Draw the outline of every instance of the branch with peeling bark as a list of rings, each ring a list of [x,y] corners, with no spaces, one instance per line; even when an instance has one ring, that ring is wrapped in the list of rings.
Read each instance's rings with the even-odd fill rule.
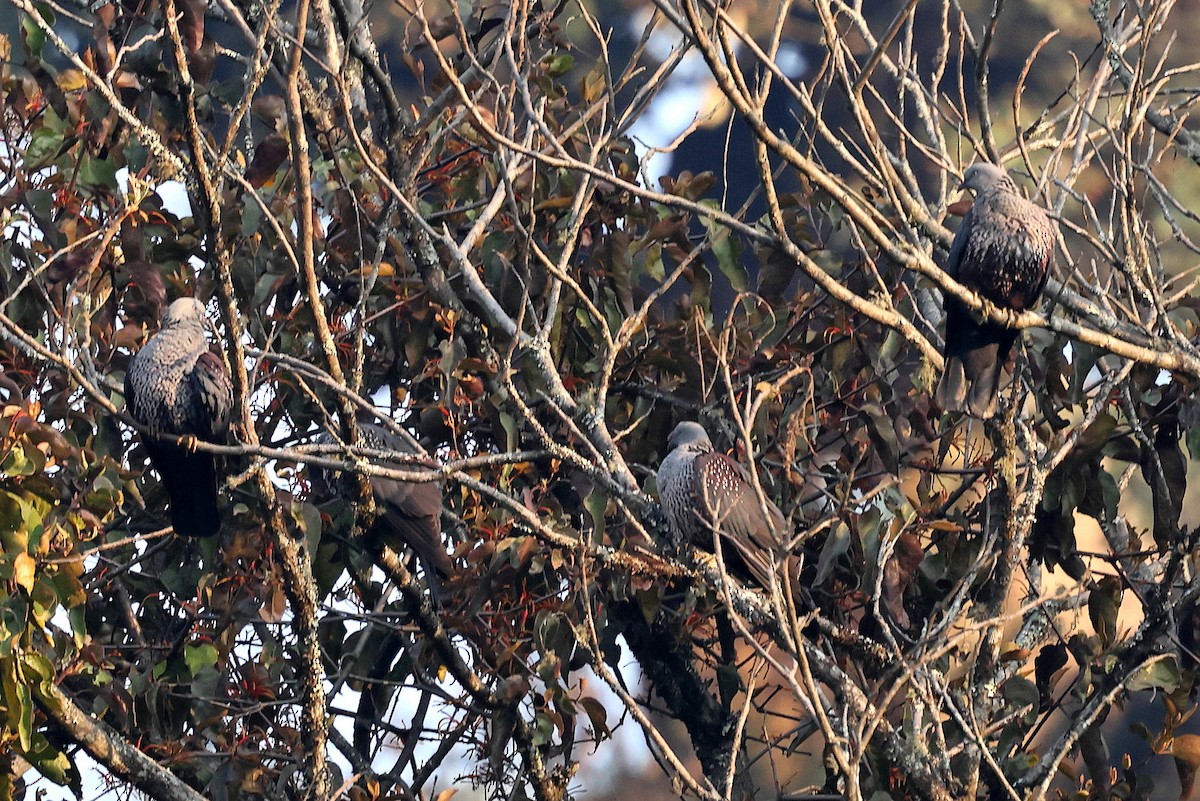
[[[84,711],[57,686],[50,684],[42,686],[48,698],[40,701],[41,710],[75,742],[79,744],[91,757],[113,774],[156,801],[204,801],[204,796],[186,784],[166,768],[160,765],[129,742],[117,731]]]

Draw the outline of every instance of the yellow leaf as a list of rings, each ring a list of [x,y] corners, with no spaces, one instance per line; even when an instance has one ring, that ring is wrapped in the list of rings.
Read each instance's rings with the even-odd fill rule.
[[[550,197],[536,205],[535,211],[541,211],[551,209],[562,209],[570,207],[574,201],[574,197],[569,195]]]
[[[1194,766],[1200,765],[1200,735],[1194,734],[1179,734],[1172,739],[1169,745],[1169,751],[1173,756]]]
[[[378,277],[383,278],[389,278],[395,276],[395,267],[391,264],[387,262],[381,262],[378,268]],[[364,264],[360,271],[362,275],[370,275],[373,269],[371,265]]]
[[[277,585],[272,587],[268,597],[259,613],[262,620],[269,623],[277,623],[281,621],[287,609],[287,601],[282,587]]]
[[[1031,654],[1031,651],[1020,647],[1014,643],[1005,642],[1002,647],[1001,661],[1007,662],[1018,661],[1026,661]]]
[[[17,554],[14,560],[14,571],[13,573],[14,581],[28,592],[32,592],[34,583],[36,568],[36,560],[27,553],[22,552]]]
[[[60,89],[65,92],[77,91],[86,88],[87,84],[87,80],[81,71],[74,69],[66,69],[57,77],[57,83]]]

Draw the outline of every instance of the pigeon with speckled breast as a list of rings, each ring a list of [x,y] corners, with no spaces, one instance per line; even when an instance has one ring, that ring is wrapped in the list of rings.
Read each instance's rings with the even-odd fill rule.
[[[225,442],[233,405],[233,394],[229,375],[221,358],[210,350],[205,331],[210,324],[203,304],[194,298],[180,298],[169,305],[162,319],[159,330],[133,358],[125,375],[125,399],[132,418],[149,429],[152,435],[141,437],[154,469],[160,474],[169,499],[172,524],[177,534],[192,537],[213,536],[219,529],[217,460],[214,454],[187,448],[156,438],[160,435],[187,437],[219,444]]]
[[[1045,286],[1057,237],[1055,226],[1045,210],[1021,196],[1005,169],[989,163],[976,163],[966,170],[961,188],[975,191],[975,197],[953,240],[945,268],[947,274],[999,307],[1019,311],[1031,308],[1039,298]],[[1020,331],[988,320],[978,320],[959,299],[947,294],[946,299],[945,369],[935,395],[936,404],[945,411],[966,412],[982,420],[992,417],[996,410],[1002,370]]]
[[[685,542],[714,553],[716,537],[720,537],[722,554],[729,572],[740,577],[752,579],[759,587],[770,590],[775,566],[783,557],[783,543],[790,533],[783,515],[769,499],[763,504],[743,467],[723,454],[716,452],[706,430],[696,422],[681,422],[672,432],[668,441],[668,453],[659,466],[656,477],[661,505],[677,547]]]

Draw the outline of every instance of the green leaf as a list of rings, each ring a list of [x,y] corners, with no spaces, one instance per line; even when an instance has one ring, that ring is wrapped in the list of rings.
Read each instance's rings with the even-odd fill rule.
[[[57,155],[63,144],[64,139],[62,134],[55,131],[48,127],[43,126],[38,128],[33,132],[25,149],[25,163],[26,169],[35,170],[40,168]]]
[[[814,586],[821,586],[829,576],[837,560],[849,551],[852,541],[850,529],[844,521],[839,521],[826,540],[818,559],[817,574],[814,580]]]
[[[30,15],[22,15],[21,22],[26,44],[32,56],[40,58],[45,43],[46,35]],[[39,3],[34,6],[41,17],[53,28],[54,24],[54,13],[43,3]]]
[[[0,537],[0,542],[8,553],[25,552],[28,541],[28,537],[19,535],[27,530],[27,520],[29,516],[29,510],[21,497],[9,492],[0,490],[0,532],[5,532]]]
[[[1021,708],[1030,706],[1036,709],[1040,701],[1040,695],[1035,685],[1030,681],[1021,676],[1014,676],[1006,681],[1001,688],[1002,696],[1011,703],[1014,708]]]
[[[19,709],[20,703],[17,687],[17,679],[16,664],[14,660],[5,658],[0,665],[0,693],[3,697],[5,711],[8,715],[7,725],[10,729],[14,728],[12,718],[13,712]]]
[[[31,476],[37,472],[37,467],[30,459],[26,458],[25,448],[19,443],[13,445],[0,464],[0,476],[13,477]]]
[[[656,242],[647,247],[645,254],[645,259],[644,268],[647,275],[655,281],[663,281],[665,277],[665,268],[662,257],[662,245]],[[1200,427],[1196,430],[1200,431]]]
[[[57,749],[41,734],[35,734],[31,748],[25,751],[24,756],[43,776],[61,786],[70,786],[77,789],[81,781],[77,768],[65,754]]]
[[[556,612],[542,611],[536,616],[534,630],[534,640],[536,649],[544,655],[553,655],[564,660],[569,659],[577,646],[577,642],[574,629],[569,619],[563,614]]]
[[[17,720],[17,730],[22,750],[27,752],[32,748],[33,726],[33,704],[32,695],[28,685],[21,681],[21,677],[15,677],[14,697],[16,702]],[[13,710],[10,708],[10,725]]]
[[[81,184],[98,189],[115,189],[117,185],[116,178],[117,166],[112,160],[89,155],[85,155],[81,160],[78,176]]]
[[[844,261],[841,255],[834,251],[823,249],[810,251],[807,255],[812,260],[825,272],[831,275],[836,276],[841,273],[844,265]]]
[[[570,71],[574,65],[574,57],[568,54],[549,55],[542,61],[547,73],[550,77],[558,77]]]
[[[144,144],[136,137],[130,137],[130,141],[123,147],[123,155],[125,164],[131,173],[135,174],[144,168],[147,164],[149,160],[149,154]]]
[[[33,620],[37,626],[45,628],[53,617],[59,610],[58,597],[52,582],[44,575],[36,578],[30,591],[30,597]]]
[[[611,731],[607,725],[607,711],[601,702],[594,697],[586,696],[579,700],[589,720],[597,740],[607,739],[611,735]]]
[[[26,676],[36,678],[39,683],[54,683],[57,673],[54,663],[44,655],[36,652],[25,652],[22,656],[22,664]]]
[[[253,202],[246,202],[242,209],[241,230],[242,235],[248,237],[252,236],[257,233],[262,219],[262,211],[258,204]]]
[[[738,291],[745,291],[749,284],[748,274],[742,259],[742,247],[741,240],[727,233],[713,241],[712,248],[722,272],[730,282],[734,289]]]
[[[603,535],[604,529],[605,511],[609,501],[605,494],[597,490],[593,489],[584,500],[583,505],[591,518],[595,537],[598,542]]]
[[[319,546],[322,530],[320,513],[314,504],[306,502],[299,502],[291,505],[289,511],[298,528],[303,532],[308,549],[310,553],[317,553]]]
[[[339,547],[337,543],[332,541],[326,541],[315,551],[316,557],[313,562],[313,574],[321,597],[325,597],[333,588],[337,580],[346,568],[346,564],[339,556]]]
[[[212,644],[206,643],[199,645],[185,647],[185,661],[188,667],[190,674],[194,677],[206,668],[214,668],[218,655],[217,650]]]
[[[77,648],[82,648],[87,642],[89,637],[86,625],[86,608],[82,605],[71,607],[68,614],[74,643]]]
[[[1129,691],[1136,691],[1150,689],[1159,690],[1169,693],[1174,692],[1179,686],[1181,682],[1181,676],[1179,666],[1174,656],[1169,656],[1142,668],[1133,675],[1127,684]]]

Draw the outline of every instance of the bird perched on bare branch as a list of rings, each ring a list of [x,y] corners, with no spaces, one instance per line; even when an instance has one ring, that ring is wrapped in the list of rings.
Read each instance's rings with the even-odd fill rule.
[[[976,163],[966,170],[961,188],[974,191],[975,198],[953,240],[945,268],[947,274],[1001,308],[1024,311],[1038,301],[1046,282],[1056,240],[1056,229],[1045,210],[1021,196],[1005,169],[989,163]],[[965,304],[949,294],[946,298],[945,370],[936,392],[936,403],[945,411],[965,411],[982,420],[992,417],[996,409],[1002,370],[1020,331],[988,320],[977,320]]]
[[[219,531],[217,462],[214,454],[192,450],[156,438],[163,434],[221,443],[227,435],[233,403],[232,384],[222,359],[210,350],[205,330],[210,324],[203,304],[194,298],[180,298],[167,307],[158,331],[134,357],[125,375],[125,401],[132,417],[152,432],[141,439],[153,466],[160,475],[169,498],[172,524],[176,532],[185,536],[211,536]]]
[[[772,502],[760,498],[743,467],[723,454],[716,452],[706,430],[696,422],[681,422],[672,432],[668,441],[669,452],[656,473],[661,504],[677,547],[685,541],[710,552],[715,550],[716,537],[720,537],[721,549],[727,568],[735,575],[751,579],[762,588],[770,590],[775,566],[783,557],[782,550],[788,531],[784,516]]]
[[[404,481],[373,475],[369,479],[378,515],[368,535],[391,547],[409,546],[420,560],[435,601],[439,591],[439,579],[449,578],[455,568],[442,540],[441,515],[444,487],[441,481]],[[359,423],[359,443],[365,448],[414,455],[417,451],[403,438],[375,424]],[[332,493],[332,477],[314,472],[314,491],[320,494]],[[334,439],[326,433],[317,438],[318,442],[331,443]]]

